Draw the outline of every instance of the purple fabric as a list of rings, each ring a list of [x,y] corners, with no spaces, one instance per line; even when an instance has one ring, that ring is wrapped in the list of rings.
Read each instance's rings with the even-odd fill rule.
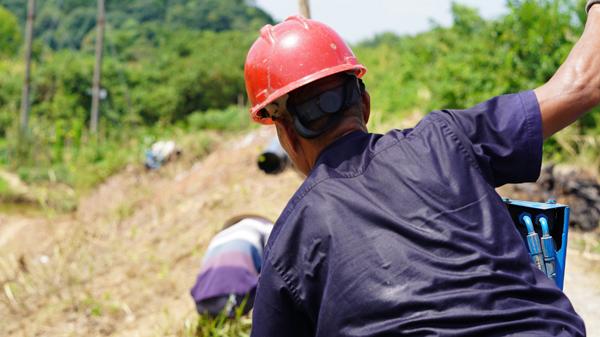
[[[255,221],[250,219],[245,219],[236,224],[218,233],[211,241],[203,259],[201,268],[195,284],[191,290],[191,294],[197,304],[202,300],[222,296],[227,297],[232,293],[243,297],[249,295],[253,296],[262,262],[263,245],[270,228],[267,224],[246,222],[244,220]]]
[[[243,295],[247,295],[256,288],[258,279],[257,275],[252,273],[247,268],[233,267],[225,267],[227,266],[209,269],[198,275],[196,283],[191,290],[191,294],[196,302],[206,299],[218,296],[225,296],[230,294]]]
[[[201,274],[210,269],[214,269],[222,267],[238,267],[246,270],[253,275],[258,276],[255,266],[254,262],[251,256],[245,252],[239,251],[232,250],[228,251],[225,251],[206,260],[202,266],[200,273]]]
[[[309,176],[290,201],[277,222],[268,242],[255,302],[252,337],[281,336],[363,336],[585,336],[585,326],[566,297],[545,275],[531,265],[528,254],[504,204],[495,191],[494,186],[537,180],[541,166],[542,134],[539,106],[533,91],[519,94],[500,96],[467,110],[445,110],[431,113],[413,129],[392,131],[384,135],[355,132],[341,138],[324,150]]]

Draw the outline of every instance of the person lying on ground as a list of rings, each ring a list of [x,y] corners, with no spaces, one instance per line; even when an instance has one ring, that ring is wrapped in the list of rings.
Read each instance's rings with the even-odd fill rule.
[[[278,219],[268,242],[254,306],[252,337],[283,336],[586,336],[584,323],[560,288],[530,263],[529,255],[504,203],[494,188],[504,184],[536,181],[540,171],[543,141],[600,103],[600,5],[591,0],[585,31],[555,75],[541,87],[515,94],[499,96],[465,110],[443,110],[431,112],[413,129],[391,131],[383,135],[368,133],[366,125],[370,115],[370,97],[361,78],[367,71],[337,33],[323,23],[296,16],[274,26],[265,26],[248,53],[245,66],[245,79],[253,120],[265,124],[274,124],[281,143],[297,167],[307,176]]]
[[[263,250],[273,226],[273,222],[259,215],[240,215],[230,219],[224,224],[223,229],[212,238],[205,253],[200,270],[195,284],[191,290],[191,294],[199,314],[204,314],[214,317],[223,314],[233,318],[237,309],[241,307],[242,314],[248,313],[252,308],[259,274],[262,266],[263,256]]]

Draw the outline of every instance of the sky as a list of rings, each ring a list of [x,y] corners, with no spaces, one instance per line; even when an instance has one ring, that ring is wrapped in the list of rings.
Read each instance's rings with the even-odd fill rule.
[[[412,34],[428,30],[431,26],[431,20],[444,25],[449,25],[451,21],[450,8],[452,0],[310,0],[310,8],[312,18],[326,23],[337,31],[347,42],[354,43],[366,39],[383,32],[394,32],[398,34]],[[276,20],[280,21],[291,15],[298,13],[298,0],[255,0],[257,5],[272,15]],[[477,8],[482,16],[486,18],[495,18],[506,12],[506,0],[455,0],[456,2]]]

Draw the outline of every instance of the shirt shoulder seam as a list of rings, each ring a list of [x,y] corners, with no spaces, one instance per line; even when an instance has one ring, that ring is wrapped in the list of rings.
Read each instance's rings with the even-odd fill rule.
[[[468,143],[465,139],[464,140],[465,136],[455,131],[444,117],[437,115],[433,115],[434,119],[440,123],[442,128],[446,129],[448,133],[450,133],[455,139],[462,154],[477,171],[484,177],[486,176],[481,168],[472,152],[467,149],[466,143]],[[447,110],[450,111],[456,112],[456,110]]]

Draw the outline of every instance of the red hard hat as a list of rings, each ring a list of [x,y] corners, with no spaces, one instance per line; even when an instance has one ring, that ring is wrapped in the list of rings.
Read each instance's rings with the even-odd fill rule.
[[[353,72],[360,78],[365,74],[367,69],[359,63],[352,51],[338,34],[330,27],[320,22],[299,16],[292,16],[275,26],[267,25],[261,29],[259,38],[254,42],[247,55],[244,72],[246,88],[251,104],[250,114],[254,120],[263,124],[272,124],[271,118],[260,113],[261,109],[278,98],[304,85],[336,73],[345,72]]]

